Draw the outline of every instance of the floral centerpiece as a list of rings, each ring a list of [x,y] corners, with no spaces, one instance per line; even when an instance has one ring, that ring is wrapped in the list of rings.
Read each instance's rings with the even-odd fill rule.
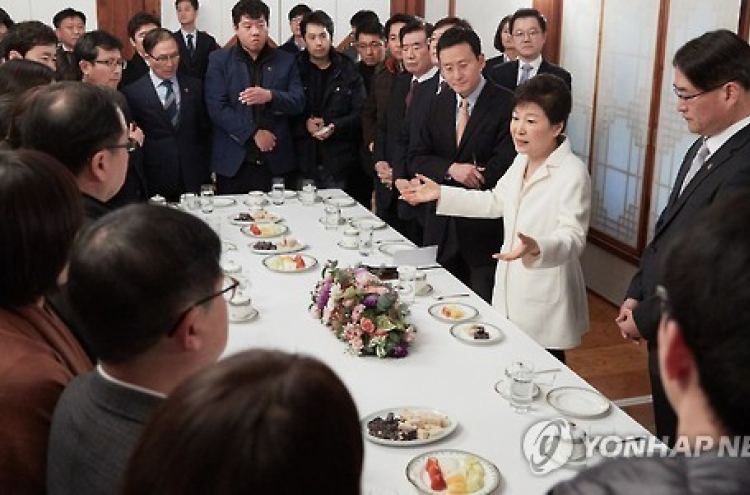
[[[415,338],[415,328],[406,321],[407,308],[399,299],[396,290],[362,267],[350,268],[338,268],[338,261],[330,261],[323,267],[322,278],[312,292],[312,303],[310,309],[312,316],[331,329],[337,338],[347,343],[350,350],[358,355],[375,355],[381,358],[390,357],[399,358],[407,356],[409,347]]]

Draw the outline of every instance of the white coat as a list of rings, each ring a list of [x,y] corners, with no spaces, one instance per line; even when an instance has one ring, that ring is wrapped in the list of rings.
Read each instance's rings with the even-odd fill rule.
[[[572,153],[567,137],[534,173],[530,180],[524,182],[524,175],[528,161],[526,154],[519,154],[507,172],[498,182],[493,190],[481,191],[442,186],[437,209],[437,214],[481,218],[503,217],[505,236],[502,253],[511,252],[519,243],[518,232],[535,238],[539,246],[541,254],[509,262],[498,261],[492,303],[494,307],[543,346],[552,349],[567,349],[579,345],[581,336],[588,330],[588,315],[586,290],[579,259],[585,245],[590,216],[591,187],[588,171],[583,162]]]

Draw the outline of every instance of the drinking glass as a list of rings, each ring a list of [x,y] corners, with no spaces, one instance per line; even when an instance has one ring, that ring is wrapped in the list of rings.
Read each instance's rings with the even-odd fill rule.
[[[510,403],[511,407],[515,412],[524,413],[530,411],[533,399],[534,383],[534,365],[531,363],[518,361],[512,364],[509,369],[510,379]]]
[[[373,252],[373,232],[372,228],[365,226],[361,226],[359,233],[358,249],[361,256],[370,256]]]
[[[317,193],[317,189],[314,180],[308,179],[302,180],[302,186],[299,194],[301,203],[306,206],[310,206],[315,204]]]
[[[407,265],[398,266],[398,290],[401,301],[406,304],[414,303],[416,283],[415,276],[416,278],[416,267]]]
[[[200,198],[201,211],[204,213],[213,213],[214,203],[213,201],[215,192],[214,191],[214,186],[211,184],[203,184],[200,189]]]
[[[329,204],[325,208],[325,213],[324,222],[327,230],[337,230],[340,223],[341,217],[341,211],[338,206]]]
[[[276,177],[272,179],[272,183],[271,198],[273,204],[278,206],[284,204],[285,200],[285,186],[284,179],[280,177]]]

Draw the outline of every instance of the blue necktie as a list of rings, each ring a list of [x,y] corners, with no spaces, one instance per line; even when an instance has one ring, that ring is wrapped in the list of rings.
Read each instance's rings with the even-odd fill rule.
[[[164,108],[170,121],[173,126],[176,126],[178,122],[178,110],[176,94],[175,94],[173,86],[173,82],[170,80],[163,80],[161,84],[163,86],[166,88],[166,95],[164,103]]]

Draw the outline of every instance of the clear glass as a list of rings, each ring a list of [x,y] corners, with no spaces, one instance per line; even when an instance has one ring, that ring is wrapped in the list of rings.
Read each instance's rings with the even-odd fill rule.
[[[373,252],[373,230],[369,227],[364,226],[360,228],[359,233],[358,249],[361,256],[370,256]]]
[[[520,361],[512,364],[509,370],[510,376],[510,403],[511,407],[515,412],[524,413],[530,411],[533,399],[534,385],[534,364]]]
[[[307,206],[311,206],[315,204],[317,196],[317,189],[314,180],[310,179],[306,179],[302,181],[301,188],[299,194],[300,200],[303,205]]]
[[[285,200],[285,187],[284,178],[277,177],[272,180],[271,200],[273,204],[278,206],[284,204]]]
[[[214,186],[211,184],[206,184],[201,186],[200,193],[200,199],[201,211],[204,213],[212,213],[214,208]]]
[[[325,208],[325,213],[324,222],[327,230],[334,230],[338,229],[340,223],[341,217],[341,211],[338,206],[329,204]]]
[[[398,291],[401,301],[406,304],[410,304],[414,302],[416,287],[416,267],[407,265],[398,266]]]

